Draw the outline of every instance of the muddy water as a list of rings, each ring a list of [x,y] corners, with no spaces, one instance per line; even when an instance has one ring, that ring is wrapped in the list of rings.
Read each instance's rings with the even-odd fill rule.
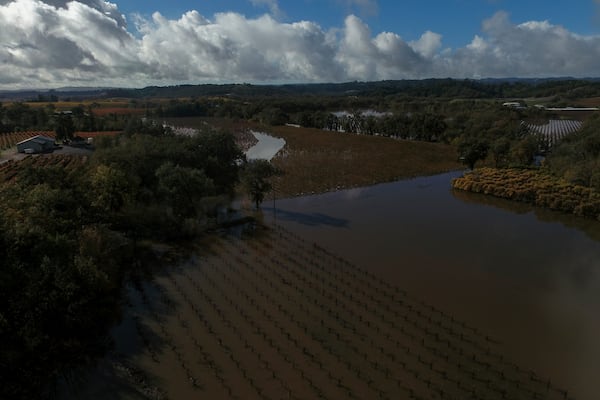
[[[505,356],[566,388],[574,398],[592,400],[600,397],[600,340],[600,223],[532,208],[528,206],[466,193],[453,193],[448,184],[454,173],[314,196],[275,201],[275,216],[272,202],[266,202],[264,208],[265,218],[272,219],[286,228],[341,255],[446,312],[477,327],[499,341]]]

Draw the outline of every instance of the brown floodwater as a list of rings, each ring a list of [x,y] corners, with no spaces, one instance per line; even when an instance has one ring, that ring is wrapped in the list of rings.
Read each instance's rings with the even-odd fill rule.
[[[264,202],[263,209],[266,218],[340,255],[451,315],[468,322],[498,341],[505,356],[522,366],[550,378],[576,399],[591,400],[600,398],[600,316],[600,223],[498,199],[451,190],[450,181],[458,172],[300,198]]]

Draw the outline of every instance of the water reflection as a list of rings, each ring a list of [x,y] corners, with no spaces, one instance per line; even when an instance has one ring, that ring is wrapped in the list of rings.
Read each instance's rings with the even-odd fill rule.
[[[579,399],[594,399],[600,390],[596,376],[600,368],[600,319],[596,316],[600,305],[600,223],[494,198],[451,191],[449,182],[458,172],[353,190],[294,199],[277,200],[277,222],[371,270],[428,302],[479,327],[503,343],[507,357],[559,382]],[[285,215],[311,216],[309,224],[301,218],[279,218]],[[332,220],[344,221],[343,225],[327,223]],[[322,214],[323,221],[313,221]],[[265,208],[265,214],[273,211]]]
[[[568,227],[576,228],[584,233],[594,240],[600,242],[600,222],[568,214],[555,212],[551,210],[540,208],[524,203],[511,201],[481,194],[468,192],[460,190],[451,190],[452,195],[464,202],[476,204],[481,204],[498,208],[519,214],[523,214],[533,212],[537,219],[543,222],[558,222]]]
[[[281,138],[277,138],[264,133],[252,131],[251,132],[255,137],[259,141],[254,146],[247,150],[246,155],[247,159],[252,160],[258,159],[262,159],[271,160],[285,145],[285,140]]]
[[[453,190],[452,195],[464,202],[476,204],[483,204],[519,214],[533,214],[537,220],[543,223],[546,229],[551,229],[548,224],[560,224],[562,230],[566,227],[576,229],[595,241],[600,242],[600,223],[584,218],[540,208],[524,203],[515,202],[489,196],[457,190]],[[562,258],[563,272],[577,290],[584,290],[598,278],[599,271],[597,255],[595,251],[585,252],[578,248],[576,237],[557,244],[561,248],[565,250],[563,254],[577,253],[577,257]],[[550,241],[546,246],[554,245]]]

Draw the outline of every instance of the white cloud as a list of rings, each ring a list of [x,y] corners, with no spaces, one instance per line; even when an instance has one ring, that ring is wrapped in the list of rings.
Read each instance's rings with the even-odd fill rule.
[[[345,69],[344,79],[368,80],[387,79],[393,76],[416,76],[420,68],[426,68],[425,62],[417,51],[413,50],[401,37],[396,34],[388,32],[381,33],[373,38],[367,25],[356,16],[352,15],[346,18],[345,27],[335,58],[335,62]]]
[[[0,59],[2,63],[0,70],[0,82],[13,82],[25,86],[52,85],[59,82],[75,81],[79,83],[95,81],[106,77],[120,74],[124,76],[136,71],[139,66],[134,57],[136,44],[129,33],[120,24],[120,17],[116,16],[106,9],[94,7],[77,2],[71,2],[57,6],[33,0],[19,0],[0,6]]]
[[[216,14],[214,21],[208,21],[194,11],[186,14],[178,21],[167,20],[159,14],[153,15],[153,22],[144,27],[141,42],[141,57],[143,62],[156,67],[155,72],[160,79],[176,79],[188,81],[200,79],[214,79],[264,81],[312,81],[321,79],[336,80],[335,68],[330,65],[330,56],[335,50],[327,40],[325,32],[317,25],[309,22],[301,22],[290,24],[283,24],[266,15],[256,19],[248,19],[239,14],[233,13]]]
[[[582,36],[571,32],[559,25],[553,25],[546,21],[531,21],[516,25],[511,23],[507,14],[500,12],[482,23],[484,36],[475,36],[471,44],[454,52],[448,59],[449,76],[464,76],[509,76],[532,77],[557,76],[598,76],[600,72],[600,36]]]
[[[488,49],[488,45],[486,41],[481,37],[477,34],[473,39],[471,43],[466,48],[474,53],[480,53],[484,52]]]
[[[426,58],[431,58],[439,52],[442,46],[442,36],[439,34],[430,31],[426,31],[420,38],[419,40],[410,42],[409,45],[417,52]]]
[[[102,0],[79,0],[79,3],[83,4],[89,7],[97,10],[109,16],[116,21],[118,25],[122,27],[126,25],[125,17],[119,12],[116,4],[112,3]],[[44,0],[45,4],[53,6],[57,8],[67,8],[68,4],[73,0]],[[0,0],[0,6],[8,4],[15,1],[13,0]]]
[[[220,81],[249,82],[319,82],[439,77],[574,76],[598,76],[600,71],[600,37],[578,35],[548,21],[530,21],[514,25],[506,13],[498,13],[482,23],[482,31],[463,47],[452,50],[442,48],[442,35],[427,30],[418,39],[409,41],[392,32],[373,33],[360,17],[349,15],[341,29],[325,30],[314,22],[281,23],[271,14],[251,19],[236,13],[221,13],[208,18],[190,10],[178,19],[169,19],[155,12],[150,19],[135,17],[135,27],[128,27],[116,5],[100,0],[74,1],[0,0],[0,88],[72,86],[79,85],[141,86],[153,84],[195,83]]]

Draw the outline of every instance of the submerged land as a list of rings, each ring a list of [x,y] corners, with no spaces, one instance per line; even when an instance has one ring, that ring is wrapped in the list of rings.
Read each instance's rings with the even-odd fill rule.
[[[63,398],[99,398],[154,399],[203,397],[214,398],[370,398],[585,399],[591,388],[569,387],[573,380],[539,374],[528,363],[507,358],[503,340],[460,317],[464,313],[431,302],[432,298],[392,281],[371,265],[360,265],[279,224],[272,225],[261,210],[251,206],[262,201],[305,196],[466,169],[470,172],[453,182],[454,189],[501,197],[584,217],[594,224],[600,215],[598,157],[600,85],[590,81],[481,82],[443,80],[264,87],[237,85],[163,88],[97,93],[76,99],[36,97],[4,102],[0,108],[0,144],[3,156],[0,172],[2,266],[0,324],[6,350],[0,352],[2,375],[12,379],[0,392],[6,398],[51,397],[57,390]],[[253,129],[286,140],[267,168],[253,168],[243,153],[255,144]],[[16,144],[38,134],[50,137],[61,147],[38,154],[17,153]]]

